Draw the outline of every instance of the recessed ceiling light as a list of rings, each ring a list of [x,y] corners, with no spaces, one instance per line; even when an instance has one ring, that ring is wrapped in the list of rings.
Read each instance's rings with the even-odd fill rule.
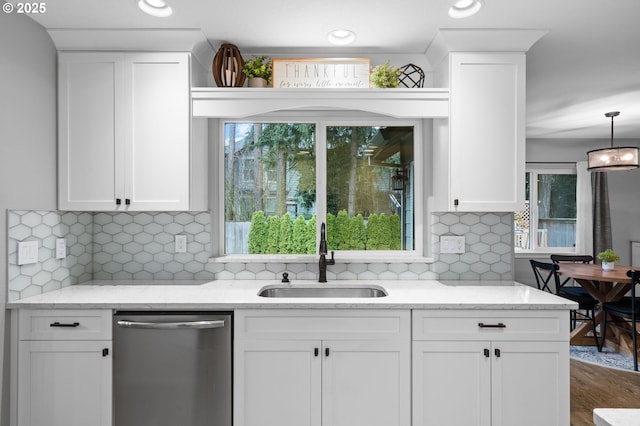
[[[484,1],[482,0],[457,0],[450,8],[448,12],[450,17],[455,18],[464,18],[469,17],[475,14],[483,7]]]
[[[137,0],[138,7],[144,12],[155,17],[168,17],[172,15],[172,9],[166,1],[162,0]]]
[[[347,45],[352,43],[355,41],[356,37],[355,33],[352,31],[344,29],[340,29],[332,31],[328,34],[328,39],[331,44],[338,45]]]

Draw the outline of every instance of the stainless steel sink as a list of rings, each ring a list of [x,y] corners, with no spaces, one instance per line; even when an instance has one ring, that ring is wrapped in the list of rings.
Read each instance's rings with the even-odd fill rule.
[[[315,286],[293,285],[276,285],[263,287],[258,293],[258,296],[274,298],[374,298],[387,296],[387,292],[382,287],[374,286],[335,285],[319,285]]]

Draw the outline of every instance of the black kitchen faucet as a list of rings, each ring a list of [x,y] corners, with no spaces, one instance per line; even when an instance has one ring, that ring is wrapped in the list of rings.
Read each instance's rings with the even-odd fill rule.
[[[329,260],[326,259],[327,251],[327,246],[325,225],[324,221],[321,225],[320,241],[319,248],[319,256],[320,254],[319,263],[319,283],[326,283],[327,281],[326,275],[327,265],[335,265],[334,252],[335,251],[331,251],[331,259]]]

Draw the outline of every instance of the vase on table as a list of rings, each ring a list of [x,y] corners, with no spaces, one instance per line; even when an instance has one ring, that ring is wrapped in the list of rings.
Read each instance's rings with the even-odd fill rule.
[[[605,262],[603,261],[601,265],[602,265],[602,269],[605,271],[609,271],[614,269],[614,262]]]

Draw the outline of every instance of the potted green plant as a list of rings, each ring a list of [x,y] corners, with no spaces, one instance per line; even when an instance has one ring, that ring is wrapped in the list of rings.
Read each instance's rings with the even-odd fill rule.
[[[370,78],[371,86],[375,88],[395,88],[399,87],[399,78],[402,72],[400,68],[397,68],[391,65],[389,61],[386,61],[385,63],[378,65],[371,70]]]
[[[251,59],[245,62],[243,66],[242,71],[248,79],[248,87],[265,87],[270,84],[272,73],[272,65],[271,60],[268,56],[264,55],[257,56],[253,55]]]
[[[597,258],[601,260],[602,264],[602,270],[610,270],[614,269],[614,263],[621,258],[611,249],[606,249],[606,250],[597,254]]]

